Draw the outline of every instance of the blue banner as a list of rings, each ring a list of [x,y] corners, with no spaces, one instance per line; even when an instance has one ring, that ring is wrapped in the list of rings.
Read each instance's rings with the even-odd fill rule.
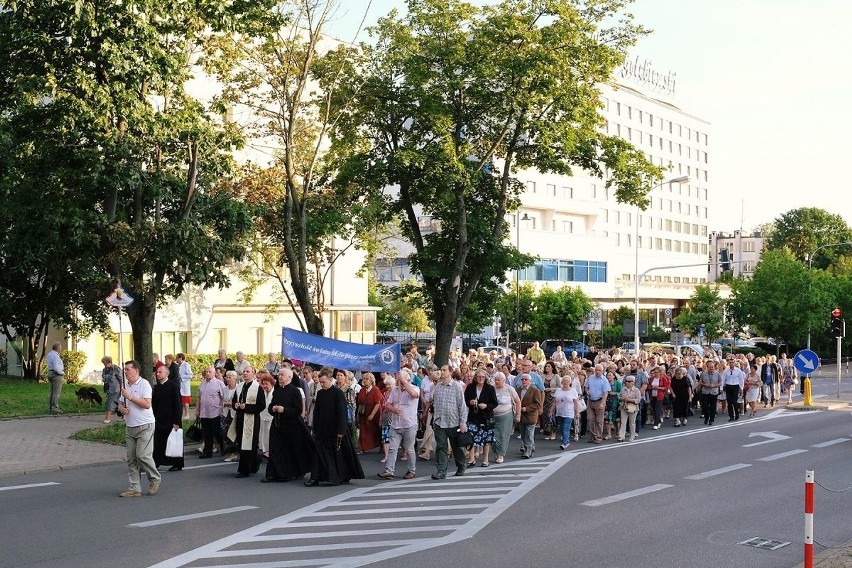
[[[291,359],[296,359],[320,365],[356,371],[389,372],[399,372],[401,351],[399,343],[384,345],[368,345],[338,340],[283,327],[282,332],[282,356]]]

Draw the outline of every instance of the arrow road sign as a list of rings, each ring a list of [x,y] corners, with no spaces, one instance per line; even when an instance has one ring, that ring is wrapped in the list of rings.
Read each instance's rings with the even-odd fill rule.
[[[813,351],[806,349],[800,351],[793,357],[794,365],[799,372],[805,374],[812,374],[814,370],[820,366],[820,360],[817,354]]]
[[[749,438],[755,437],[759,436],[769,438],[768,440],[747,444],[742,446],[747,448],[780,441],[791,438],[789,436],[783,435],[778,433],[774,431],[768,432],[753,432],[749,434]]]

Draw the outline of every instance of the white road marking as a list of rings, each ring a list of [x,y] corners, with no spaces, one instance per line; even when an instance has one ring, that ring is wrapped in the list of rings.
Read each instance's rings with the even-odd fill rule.
[[[191,565],[239,566],[243,568],[264,568],[298,566],[325,566],[339,568],[366,566],[454,543],[474,536],[559,469],[575,458],[577,454],[563,454],[528,460],[523,464],[531,470],[521,476],[501,472],[498,464],[487,470],[468,471],[468,475],[439,481],[423,478],[396,481],[360,488],[322,500],[290,513],[231,535],[157,564],[152,568],[174,568]],[[400,507],[376,508],[375,497],[417,498],[421,490],[433,496],[435,492],[453,492],[447,499],[467,501],[462,507],[450,502],[441,503],[424,493],[421,504],[396,502]],[[369,526],[370,534],[387,535],[385,540],[359,543],[353,537],[367,533],[353,530],[357,526]],[[471,499],[484,501],[472,504]],[[234,565],[226,561],[234,558]]]
[[[591,507],[596,507],[613,503],[635,497],[659,491],[673,487],[673,485],[665,484],[658,484],[622,493],[599,499],[587,501],[580,504]]]
[[[0,487],[0,491],[6,491],[23,489],[48,486],[61,485],[57,482],[44,482],[46,483],[24,484],[26,485],[10,486]]]
[[[849,441],[849,438],[840,438],[812,445],[811,447],[816,448],[823,448],[831,446],[837,444]]]
[[[684,479],[691,480],[700,480],[715,476],[720,475],[748,467],[749,467],[753,464],[738,463],[733,465],[720,468],[685,477]]]
[[[809,450],[803,449],[798,449],[789,451],[760,458],[756,461],[774,461],[780,459],[807,452]]]
[[[758,436],[768,438],[768,440],[764,440],[759,442],[755,442],[743,445],[742,447],[748,448],[784,440],[790,438],[790,436],[783,435],[778,433],[774,431],[769,431],[767,432],[753,432],[749,434],[749,438]]]
[[[202,469],[215,467],[226,466],[234,466],[239,465],[235,462],[221,462],[217,463],[208,463],[200,465],[190,466],[186,466],[182,469],[187,470]]]
[[[190,520],[234,513],[258,508],[254,506],[239,506],[230,508],[204,512],[184,515],[136,523],[127,525],[127,527],[148,527],[179,522]]]

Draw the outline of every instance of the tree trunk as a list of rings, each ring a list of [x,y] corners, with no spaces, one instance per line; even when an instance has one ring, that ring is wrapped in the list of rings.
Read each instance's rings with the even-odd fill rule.
[[[133,357],[126,353],[123,354],[126,362],[132,358],[139,362],[141,369],[141,376],[153,383],[153,349],[152,345],[153,329],[156,313],[156,298],[149,298],[140,293],[134,296],[134,302],[125,309],[131,325],[133,337]]]
[[[436,334],[434,364],[440,367],[448,362],[455,324],[456,319],[455,314],[447,311],[446,305],[441,312],[436,311]]]

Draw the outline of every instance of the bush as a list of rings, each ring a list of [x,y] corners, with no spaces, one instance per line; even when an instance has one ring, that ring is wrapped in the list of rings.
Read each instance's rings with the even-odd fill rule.
[[[213,365],[218,358],[218,353],[215,354],[198,354],[186,355],[186,359],[193,371],[193,376],[197,378],[202,378],[202,370]],[[257,370],[263,367],[267,361],[267,354],[248,354],[244,358]],[[230,353],[226,356],[236,362],[236,355]]]
[[[0,349],[0,376],[7,376],[8,372],[8,360],[7,353],[4,349]]]
[[[83,352],[69,350],[65,350],[61,352],[60,356],[63,362],[65,371],[65,383],[71,384],[78,383],[80,376],[80,374],[84,367],[88,356]]]

